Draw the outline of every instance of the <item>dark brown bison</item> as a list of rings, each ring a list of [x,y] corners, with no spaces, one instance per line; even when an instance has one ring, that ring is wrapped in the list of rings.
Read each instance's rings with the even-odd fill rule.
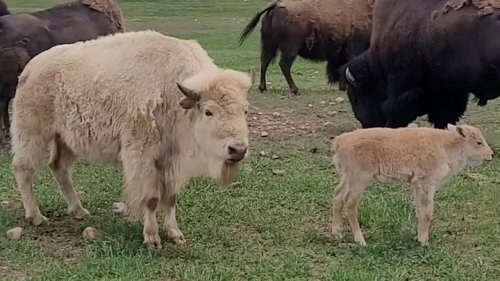
[[[370,47],[363,53],[349,62],[346,66],[345,76],[348,83],[347,92],[354,114],[364,128],[373,127],[405,127],[419,116],[427,115],[429,122],[437,128],[446,128],[448,123],[455,124],[466,111],[470,93],[474,95],[478,105],[485,106],[487,102],[500,96],[500,0],[377,0],[374,7],[373,18],[373,28]]]
[[[0,0],[0,16],[7,15],[11,14],[7,7],[6,3],[5,2]]]
[[[341,76],[339,70],[346,62],[368,48],[371,31],[371,13],[374,0],[303,0],[299,1],[283,0],[285,1],[275,0],[254,16],[242,32],[240,39],[240,46],[258,23],[262,15],[266,13],[262,20],[261,27],[261,72],[259,88],[261,92],[266,91],[266,71],[270,63],[275,57],[279,49],[281,53],[281,59],[279,63],[282,72],[286,79],[292,93],[297,94],[298,89],[293,80],[290,71],[292,64],[297,56],[315,61],[327,61],[327,74],[330,81],[339,82],[339,89],[344,90],[344,85],[338,80]]]
[[[31,13],[9,14],[0,17],[0,113],[4,127],[4,136],[8,136],[10,124],[8,109],[10,101],[15,94],[17,83],[17,78],[31,58],[44,51],[56,45],[72,43],[96,38],[100,36],[124,31],[123,19],[120,8],[111,0],[79,0],[79,1],[58,5],[49,9]],[[0,4],[0,13],[2,10],[8,11],[7,7]]]

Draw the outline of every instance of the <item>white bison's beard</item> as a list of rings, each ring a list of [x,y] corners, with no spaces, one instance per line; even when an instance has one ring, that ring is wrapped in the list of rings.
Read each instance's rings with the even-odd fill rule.
[[[241,162],[233,163],[225,161],[222,165],[221,170],[219,175],[215,180],[217,184],[224,187],[232,183],[235,179],[238,173],[239,169],[241,165]]]

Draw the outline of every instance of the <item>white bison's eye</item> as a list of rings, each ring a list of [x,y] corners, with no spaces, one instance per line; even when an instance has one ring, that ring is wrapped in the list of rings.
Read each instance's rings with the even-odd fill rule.
[[[482,145],[484,143],[482,141],[478,141],[477,143],[478,145]]]
[[[247,115],[248,111],[246,110],[245,109],[244,114]]]
[[[213,113],[211,111],[207,110],[205,110],[205,115],[208,116],[213,116]]]

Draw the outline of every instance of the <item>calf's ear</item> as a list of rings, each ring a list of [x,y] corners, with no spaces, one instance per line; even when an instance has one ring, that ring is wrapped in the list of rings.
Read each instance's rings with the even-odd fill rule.
[[[467,137],[466,136],[462,127],[453,125],[454,124],[448,124],[447,127],[448,130],[455,131],[460,135],[463,137]]]

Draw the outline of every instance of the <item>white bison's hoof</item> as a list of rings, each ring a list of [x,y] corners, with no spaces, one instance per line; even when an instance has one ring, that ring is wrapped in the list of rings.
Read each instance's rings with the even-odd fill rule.
[[[143,244],[144,244],[149,248],[155,248],[160,249],[162,248],[161,241],[159,234],[155,234],[157,235],[144,235],[144,240]]]
[[[32,223],[33,225],[38,226],[42,224],[48,224],[49,220],[44,216],[40,214],[38,215],[31,216],[27,215],[26,218],[26,219]]]
[[[90,215],[89,211],[86,209],[82,207],[76,207],[78,208],[70,209],[68,210],[68,214],[72,216],[76,219],[78,220],[82,220],[88,218]]]

